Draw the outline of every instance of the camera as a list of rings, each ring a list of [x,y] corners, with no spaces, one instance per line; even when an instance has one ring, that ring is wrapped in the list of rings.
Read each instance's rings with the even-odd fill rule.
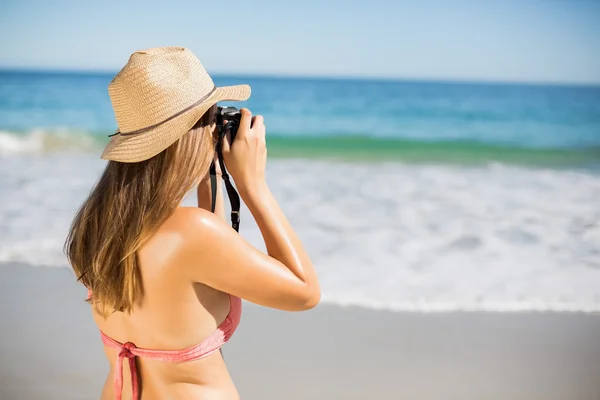
[[[216,121],[219,137],[221,141],[229,129],[231,138],[231,143],[235,139],[241,118],[241,112],[237,108],[233,107],[221,107],[217,107]]]

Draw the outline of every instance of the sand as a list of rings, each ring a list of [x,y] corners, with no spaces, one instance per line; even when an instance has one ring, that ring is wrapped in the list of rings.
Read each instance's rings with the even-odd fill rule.
[[[600,400],[600,315],[576,313],[402,313],[323,304],[306,313],[288,313],[263,308],[246,303],[240,328],[224,349],[224,356],[243,400],[296,399],[420,399]],[[97,399],[108,369],[97,331],[85,302],[85,290],[73,281],[73,274],[67,269],[10,264],[0,264],[0,400],[53,399]]]

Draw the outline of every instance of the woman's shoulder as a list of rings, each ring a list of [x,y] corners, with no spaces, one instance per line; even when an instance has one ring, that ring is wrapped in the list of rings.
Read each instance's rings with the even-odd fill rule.
[[[169,237],[176,238],[177,250],[185,253],[187,249],[214,245],[214,243],[229,227],[223,220],[212,213],[204,209],[196,207],[179,207],[165,222],[159,229],[155,236],[161,238]]]
[[[187,235],[194,235],[210,233],[210,231],[221,228],[225,225],[223,220],[219,218],[214,214],[204,209],[197,207],[178,207],[175,211],[165,222],[161,228],[161,230],[168,232],[178,232]]]
[[[197,263],[200,249],[206,249],[220,245],[214,239],[215,231],[219,231],[219,224],[215,215],[204,209],[193,207],[179,207],[158,229],[145,244],[140,252],[140,257],[147,265],[158,265],[161,269],[165,267],[173,271],[184,272],[186,264]]]
[[[203,227],[201,226],[214,217],[214,214],[204,209],[197,207],[178,207],[166,221],[163,227],[170,230],[174,229],[176,230],[180,229],[182,230]]]

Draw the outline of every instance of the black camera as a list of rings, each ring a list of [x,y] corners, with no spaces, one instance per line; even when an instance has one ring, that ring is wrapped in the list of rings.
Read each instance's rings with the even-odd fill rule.
[[[217,107],[216,123],[218,131],[219,136],[219,140],[222,140],[226,133],[230,130],[231,138],[231,143],[235,139],[241,118],[241,112],[237,108],[233,107],[221,107]]]

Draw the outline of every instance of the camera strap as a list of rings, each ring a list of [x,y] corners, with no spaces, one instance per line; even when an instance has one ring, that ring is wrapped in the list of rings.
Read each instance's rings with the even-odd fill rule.
[[[216,151],[217,153],[223,180],[225,184],[231,207],[231,220],[232,226],[235,231],[239,232],[240,216],[240,210],[241,204],[239,195],[235,189],[228,174],[223,160],[222,149],[222,141],[225,135],[222,135],[216,145]],[[213,160],[210,167],[211,193],[212,200],[211,205],[211,212],[214,213],[216,204],[217,190],[216,167]]]

